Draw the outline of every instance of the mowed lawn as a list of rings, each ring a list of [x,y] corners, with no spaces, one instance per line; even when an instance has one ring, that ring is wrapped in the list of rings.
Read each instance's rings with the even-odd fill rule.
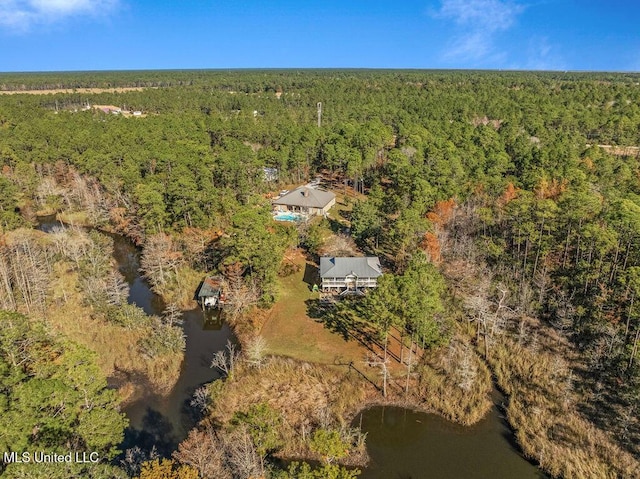
[[[354,340],[347,341],[339,334],[331,332],[319,320],[309,317],[307,313],[307,300],[319,299],[319,293],[311,291],[309,282],[313,277],[317,283],[317,265],[306,261],[301,253],[297,252],[291,259],[302,267],[299,271],[287,277],[279,278],[279,299],[269,312],[260,334],[267,340],[268,354],[286,356],[305,361],[326,364],[347,364],[353,361],[355,365],[363,362],[367,351],[362,345]]]

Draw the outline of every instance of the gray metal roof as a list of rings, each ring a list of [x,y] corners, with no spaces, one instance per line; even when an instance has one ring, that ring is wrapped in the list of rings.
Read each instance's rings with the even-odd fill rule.
[[[209,297],[217,297],[220,295],[221,283],[220,278],[214,277],[209,276],[204,279],[200,288],[197,295],[198,298]]]
[[[336,198],[334,193],[317,189],[301,186],[279,198],[273,201],[273,204],[277,205],[296,206],[307,208],[323,208],[333,200]]]
[[[367,277],[372,278],[376,278],[382,275],[381,265],[378,257],[320,257],[320,274],[321,278],[336,278],[345,277],[352,274],[360,278]]]

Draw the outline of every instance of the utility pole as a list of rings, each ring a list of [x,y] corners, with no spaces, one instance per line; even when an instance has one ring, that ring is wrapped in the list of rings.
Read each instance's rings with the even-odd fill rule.
[[[322,108],[322,102],[318,102],[317,105],[317,123],[319,129],[321,126]]]

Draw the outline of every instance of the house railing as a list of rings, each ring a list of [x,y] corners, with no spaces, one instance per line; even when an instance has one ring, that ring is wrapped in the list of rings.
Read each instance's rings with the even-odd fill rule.
[[[345,279],[337,278],[331,279],[322,279],[322,288],[342,288],[347,287],[347,281]],[[377,280],[374,278],[363,278],[355,280],[355,287],[359,288],[366,287],[377,287]],[[348,283],[351,287],[354,285],[354,281]]]

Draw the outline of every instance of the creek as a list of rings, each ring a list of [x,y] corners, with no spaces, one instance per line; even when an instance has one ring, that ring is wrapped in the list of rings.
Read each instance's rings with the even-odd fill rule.
[[[155,445],[161,454],[170,454],[186,436],[191,428],[195,426],[198,418],[197,412],[190,404],[194,393],[197,388],[218,378],[218,373],[209,367],[214,353],[225,348],[226,342],[233,338],[232,332],[220,316],[220,312],[216,310],[204,311],[197,307],[191,310],[183,311],[183,328],[186,339],[186,347],[180,375],[174,387],[168,395],[162,395],[150,388],[146,388],[145,394],[125,406],[124,410],[130,421],[130,427],[126,435],[124,447],[138,446],[146,450]],[[140,250],[127,239],[119,235],[112,235],[114,242],[114,258],[120,271],[129,285],[129,293],[128,302],[141,308],[148,314],[162,315],[165,305],[161,298],[152,291],[149,284],[140,273]]]
[[[160,455],[169,456],[174,451],[198,420],[198,410],[190,405],[195,389],[220,377],[210,365],[214,353],[225,348],[227,340],[233,340],[233,335],[229,327],[223,320],[219,311],[203,311],[197,307],[191,310],[183,311],[183,329],[186,339],[186,347],[179,377],[172,390],[167,394],[162,394],[152,388],[144,377],[133,377],[129,379],[142,386],[143,393],[125,405],[123,411],[129,419],[130,425],[126,432],[122,450],[136,446],[148,452],[154,445]],[[128,302],[141,308],[149,315],[161,315],[165,307],[163,299],[152,291],[150,285],[140,272],[140,250],[128,239],[119,234],[101,233],[110,236],[114,242],[113,256],[117,268],[123,275],[129,287]],[[52,216],[38,218],[38,229],[48,233],[56,226],[63,226]]]

